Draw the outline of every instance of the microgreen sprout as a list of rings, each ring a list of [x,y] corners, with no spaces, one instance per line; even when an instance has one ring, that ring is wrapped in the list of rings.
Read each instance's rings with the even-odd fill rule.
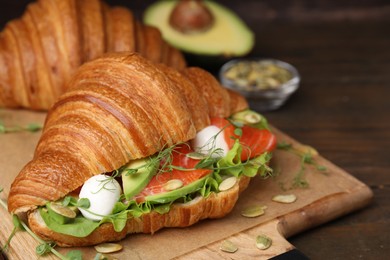
[[[74,206],[76,206],[84,209],[88,209],[90,206],[90,202],[88,198],[81,198],[77,201],[77,205]]]
[[[67,196],[63,199],[62,204],[64,206],[68,206],[71,202],[72,197],[71,196]]]
[[[8,250],[8,248],[10,244],[12,239],[15,235],[18,230],[23,230],[23,226],[21,225],[19,217],[16,215],[12,215],[12,219],[14,226],[12,231],[5,244],[2,248],[1,250],[4,251]]]
[[[47,255],[45,254],[49,253],[55,244],[53,243],[43,243],[39,244],[36,248],[36,254],[38,254],[40,256]]]
[[[36,253],[41,256],[45,255],[48,253],[52,253],[62,260],[70,260],[68,259],[77,260],[82,260],[81,252],[77,250],[68,251],[67,255],[63,255],[54,248],[56,246],[53,242],[49,242],[45,241],[40,238],[29,228],[27,224],[22,221],[16,214],[12,214],[12,218],[14,226],[14,228],[10,236],[7,241],[6,245],[1,249],[2,251],[7,250],[12,239],[17,231],[25,231],[35,240],[40,243],[36,248]],[[7,212],[8,210],[6,203],[0,198],[0,204]],[[3,190],[3,188],[0,188],[0,194]]]
[[[223,149],[219,148],[216,148],[217,140],[218,136],[223,133],[224,128],[228,127],[226,125],[225,127],[221,129],[214,135],[209,138],[201,147],[197,147],[195,148],[197,152],[198,152],[205,155],[205,157],[210,157],[219,158],[223,157],[224,153]]]
[[[1,134],[10,133],[21,132],[25,131],[30,132],[36,132],[42,129],[42,125],[37,123],[30,123],[24,126],[17,126],[19,125],[13,126],[6,126],[0,119],[0,132]]]
[[[289,143],[283,142],[277,143],[277,148],[281,150],[288,151],[293,153],[300,157],[300,167],[298,171],[295,175],[292,182],[290,189],[301,188],[308,188],[309,184],[305,177],[306,164],[313,165],[319,172],[326,172],[327,168],[324,166],[317,163],[313,156],[319,153],[312,148],[308,146],[296,147]]]
[[[179,143],[168,147],[164,146],[158,153],[157,155],[149,157],[145,164],[143,164],[134,168],[128,168],[124,169],[125,166],[118,170],[114,171],[112,176],[113,178],[117,177],[121,174],[135,174],[144,168],[154,167],[158,163],[159,168],[156,174],[157,176],[165,172],[170,172],[174,170],[187,171],[192,171],[198,169],[208,169],[212,170],[219,169],[227,169],[225,168],[217,167],[216,164],[224,155],[224,151],[220,148],[216,148],[216,140],[219,134],[223,134],[224,129],[231,124],[235,126],[234,135],[230,137],[234,140],[242,136],[242,123],[233,121],[229,121],[229,124],[221,128],[218,133],[211,137],[202,147],[198,147],[196,152],[192,152],[185,155],[188,157],[194,159],[198,159],[199,161],[194,168],[186,168],[179,166],[173,164],[173,154],[180,152],[176,149],[180,146],[185,145],[189,146],[189,143]],[[243,149],[248,149],[248,153],[250,153],[250,147],[243,147]],[[240,164],[245,165],[249,163],[249,158],[246,162]],[[226,167],[231,169],[231,166]]]

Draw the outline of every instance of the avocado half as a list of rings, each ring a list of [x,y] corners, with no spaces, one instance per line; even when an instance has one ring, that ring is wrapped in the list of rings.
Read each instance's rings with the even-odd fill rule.
[[[243,56],[250,52],[254,45],[255,38],[254,34],[248,26],[231,10],[215,2],[205,0],[204,3],[208,8],[214,17],[214,24],[206,31],[193,34],[184,34],[174,29],[169,23],[169,18],[171,13],[178,1],[179,0],[166,1],[162,0],[154,3],[147,8],[144,13],[144,23],[154,26],[160,29],[165,40],[177,48],[186,53],[201,56],[222,57],[229,58]]]

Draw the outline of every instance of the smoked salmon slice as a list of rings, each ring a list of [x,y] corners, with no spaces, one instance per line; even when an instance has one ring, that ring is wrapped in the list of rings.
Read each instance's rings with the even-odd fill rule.
[[[168,181],[175,180],[179,180],[182,182],[182,186],[185,186],[198,180],[212,172],[212,169],[195,169],[196,165],[198,164],[200,160],[188,157],[187,154],[192,153],[193,151],[188,144],[181,144],[174,148],[171,154],[172,157],[171,166],[164,166],[165,161],[163,160],[161,164],[163,168],[153,177],[149,183],[140,194],[136,196],[136,202],[142,202],[146,196],[149,196],[159,194],[166,192],[165,186]]]

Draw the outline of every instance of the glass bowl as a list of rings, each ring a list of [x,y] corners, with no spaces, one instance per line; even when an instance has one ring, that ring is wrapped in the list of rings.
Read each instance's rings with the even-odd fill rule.
[[[224,87],[228,88],[240,93],[250,101],[253,101],[256,109],[263,111],[275,110],[282,106],[291,95],[293,93],[298,89],[300,81],[300,76],[296,68],[290,64],[276,59],[241,58],[239,59],[234,59],[224,64],[220,69],[219,76],[221,83]]]

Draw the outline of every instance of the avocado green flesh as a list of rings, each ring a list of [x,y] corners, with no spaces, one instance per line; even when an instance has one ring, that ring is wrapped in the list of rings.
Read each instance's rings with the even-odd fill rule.
[[[177,1],[159,1],[148,7],[144,14],[144,20],[145,24],[151,25],[160,29],[165,40],[177,48],[189,53],[205,55],[240,56],[247,54],[252,48],[254,44],[254,34],[237,15],[227,8],[214,2],[209,1],[205,1],[205,3],[214,16],[215,21],[213,25],[209,30],[195,34],[184,34],[176,30],[169,25],[169,16]]]
[[[158,167],[158,161],[154,162],[150,162],[153,159],[147,158],[146,159],[142,159],[130,162],[123,171],[126,171],[126,169],[135,169],[139,168],[137,172],[130,174],[126,174],[126,172],[122,172],[121,177],[122,175],[123,191],[126,199],[130,199],[134,196],[140,193],[147,185],[150,181],[152,177],[156,174]],[[149,165],[146,167],[141,167],[145,165]]]
[[[206,179],[210,176],[208,175],[196,181],[175,190],[148,196],[145,197],[145,201],[155,203],[168,203],[176,200],[194,192],[202,188]]]

